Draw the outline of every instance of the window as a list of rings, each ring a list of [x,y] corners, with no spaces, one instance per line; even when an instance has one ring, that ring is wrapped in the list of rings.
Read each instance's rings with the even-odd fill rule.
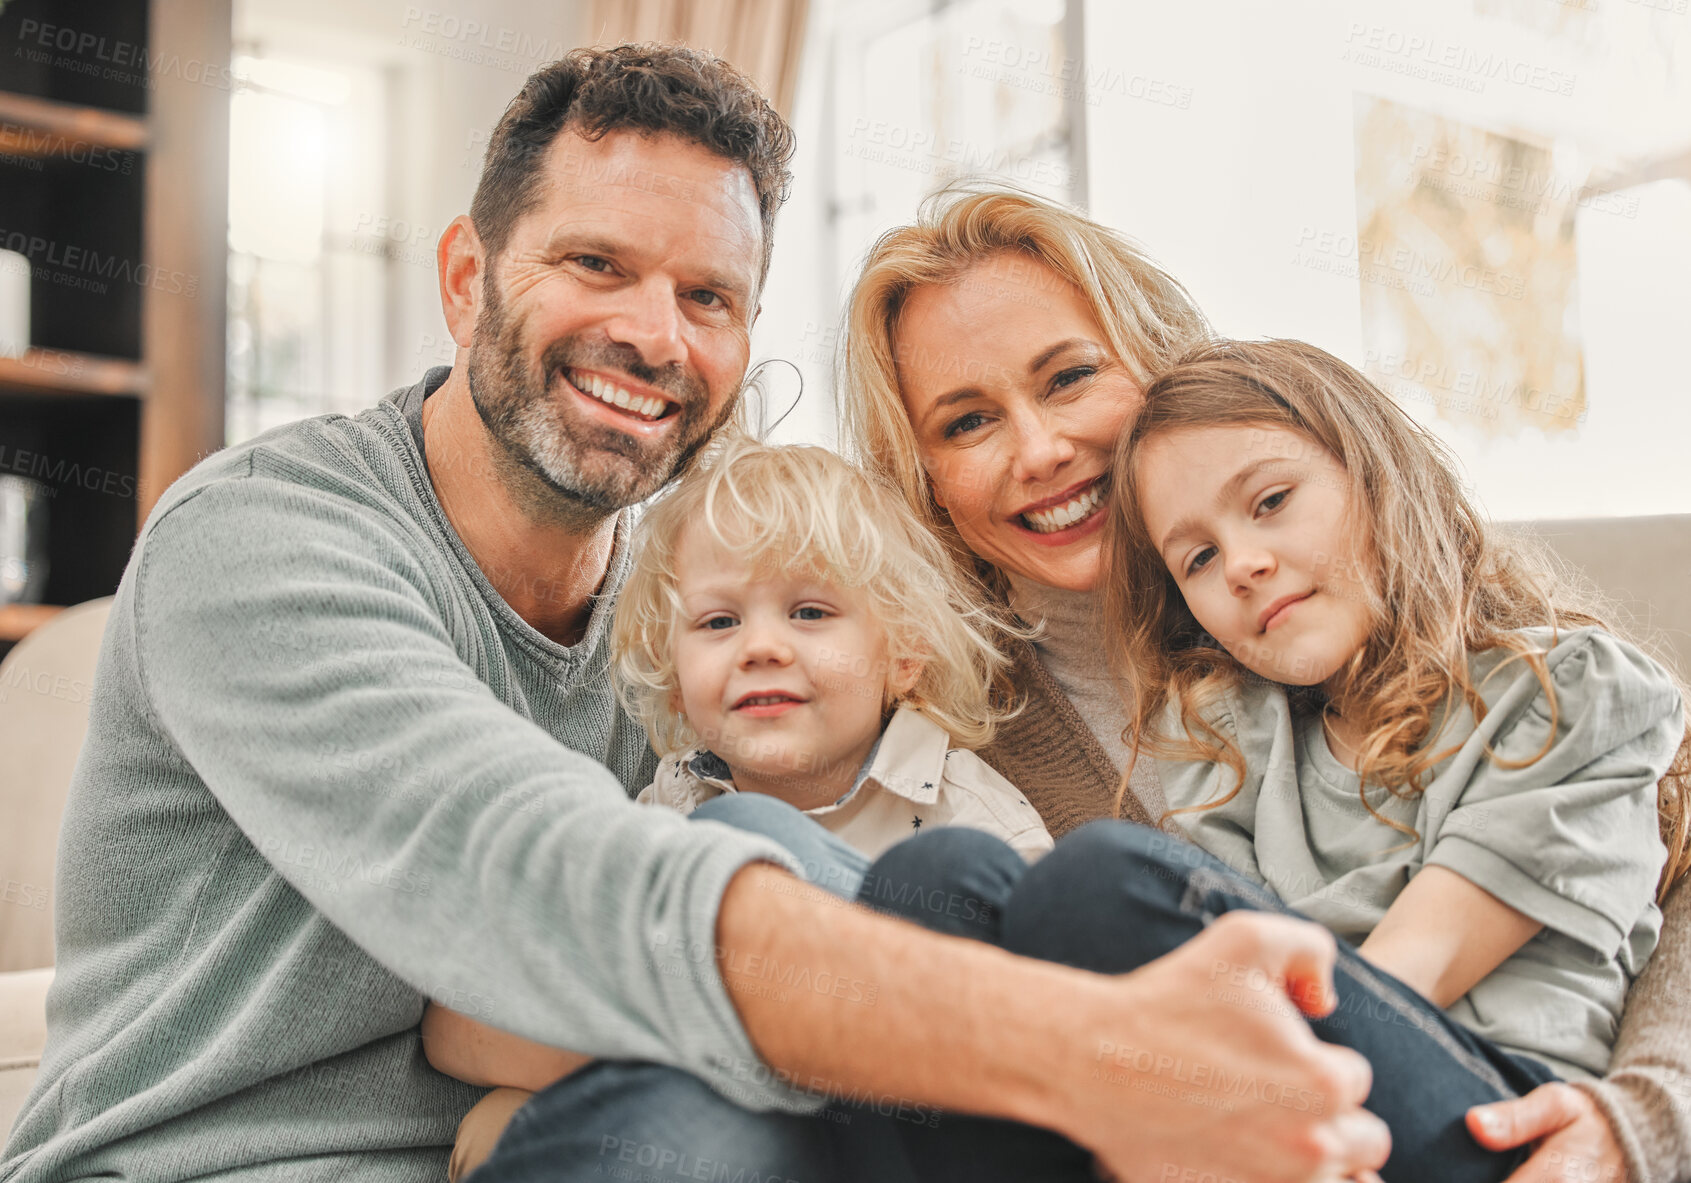
[[[234,73],[244,81],[231,100],[227,443],[237,443],[290,420],[331,411],[353,412],[369,406],[383,386],[382,351],[386,335],[386,260],[397,244],[387,229],[360,225],[384,206],[385,170],[383,82],[379,71],[339,63],[329,66],[251,53],[236,58]]]

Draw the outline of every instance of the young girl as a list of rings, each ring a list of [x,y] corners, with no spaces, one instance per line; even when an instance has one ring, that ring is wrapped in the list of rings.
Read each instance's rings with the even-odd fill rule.
[[[850,899],[859,896],[871,859],[924,828],[966,827],[1005,842],[1021,862],[1051,850],[1052,839],[1026,798],[969,750],[989,740],[998,716],[988,686],[1003,663],[988,618],[933,536],[914,520],[902,500],[830,451],[809,447],[771,447],[736,438],[716,448],[641,519],[632,570],[619,595],[612,640],[619,694],[664,759],[639,801],[769,835],[801,862],[807,880]],[[588,1057],[537,1045],[431,1004],[422,1025],[427,1053],[433,1066],[472,1084],[500,1086],[463,1120],[451,1166],[454,1181],[485,1160],[528,1093],[588,1063]],[[956,893],[932,898],[937,908],[978,912],[978,906]],[[696,958],[682,968],[704,972]]]
[[[1208,345],[1154,381],[1113,468],[1105,617],[1140,753],[1156,756],[1172,823],[1248,882],[1355,944],[1357,990],[1316,1032],[1369,1053],[1376,1070],[1370,1106],[1393,1126],[1396,1149],[1386,1178],[1500,1178],[1508,1171],[1457,1136],[1474,1077],[1521,1091],[1550,1078],[1587,1079],[1605,1072],[1627,989],[1653,951],[1661,921],[1654,897],[1687,868],[1688,738],[1683,700],[1673,677],[1577,604],[1542,560],[1495,537],[1469,502],[1439,445],[1358,372],[1310,345],[1282,341]],[[1406,1026],[1440,1035],[1422,1045],[1399,1035]]]

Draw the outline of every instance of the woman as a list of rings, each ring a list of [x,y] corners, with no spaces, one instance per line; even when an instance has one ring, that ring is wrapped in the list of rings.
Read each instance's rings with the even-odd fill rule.
[[[862,461],[892,480],[913,507],[1023,622],[1045,626],[1038,642],[1016,644],[1007,691],[1023,698],[1026,707],[981,754],[1025,793],[1057,838],[1086,821],[1115,814],[1116,790],[1129,753],[1125,711],[1106,669],[1097,612],[1104,479],[1116,437],[1132,420],[1149,377],[1211,333],[1205,319],[1182,286],[1122,236],[1065,209],[1013,191],[955,189],[934,195],[915,224],[888,233],[872,248],[850,301],[842,383],[846,436]],[[1523,1098],[1471,1111],[1470,1126],[1494,1150],[1544,1140],[1517,1179],[1584,1179],[1663,1183],[1691,1177],[1691,1030],[1679,1002],[1691,991],[1691,888],[1682,883],[1666,903],[1662,945],[1632,991],[1609,1076],[1589,1088],[1548,1084]],[[1121,815],[1149,825],[1165,808],[1152,761],[1139,761]]]

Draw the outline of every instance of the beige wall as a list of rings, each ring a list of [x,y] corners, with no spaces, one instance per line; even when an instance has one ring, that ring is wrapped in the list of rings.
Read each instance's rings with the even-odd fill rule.
[[[1190,290],[1224,333],[1238,337],[1289,336],[1308,340],[1352,362],[1401,373],[1403,363],[1447,362],[1406,406],[1449,443],[1489,513],[1509,520],[1691,513],[1691,482],[1683,477],[1685,440],[1691,439],[1691,376],[1678,354],[1691,295],[1691,168],[1683,160],[1691,135],[1691,16],[1639,3],[1550,3],[1539,0],[1303,0],[1287,5],[1234,0],[1189,4],[1085,0],[1089,207],[1094,217],[1140,239]],[[1402,254],[1360,247],[1368,191],[1359,191],[1359,164],[1376,158],[1358,149],[1358,104],[1379,100],[1550,153],[1551,166],[1532,172],[1533,195],[1598,183],[1616,165],[1643,165],[1622,199],[1534,214],[1548,224],[1570,215],[1577,266],[1576,296],[1553,325],[1579,342],[1587,417],[1572,431],[1551,424],[1499,431],[1468,410],[1474,391],[1510,390],[1515,368],[1496,350],[1419,352],[1419,319],[1404,315],[1392,333],[1364,323],[1364,296],[1428,288],[1424,268],[1451,264],[1465,233],[1430,229]],[[1533,259],[1524,300],[1435,288],[1438,313],[1493,327],[1522,320],[1522,302],[1536,313],[1564,307],[1541,256]],[[1501,150],[1443,160],[1440,191],[1459,209],[1538,210],[1506,171],[1502,186],[1486,180]],[[1427,139],[1395,159],[1394,186],[1434,142]],[[1485,392],[1481,409],[1509,419],[1507,401]],[[1495,266],[1510,258],[1506,235],[1497,235]]]
[[[1680,676],[1691,681],[1691,514],[1671,516],[1545,521],[1525,524],[1523,528],[1548,542],[1560,555],[1611,596],[1645,640],[1654,642],[1654,655],[1674,663]]]

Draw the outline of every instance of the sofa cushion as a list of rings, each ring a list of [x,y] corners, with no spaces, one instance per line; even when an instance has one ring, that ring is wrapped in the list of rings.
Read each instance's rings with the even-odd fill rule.
[[[0,1128],[9,1131],[35,1078],[46,1039],[45,1000],[55,972],[50,968],[0,974]]]

